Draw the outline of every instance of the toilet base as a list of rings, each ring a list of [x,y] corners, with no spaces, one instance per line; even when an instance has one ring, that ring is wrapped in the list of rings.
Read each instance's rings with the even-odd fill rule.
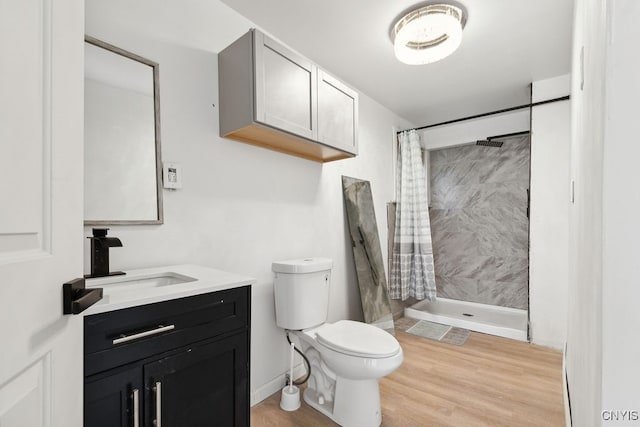
[[[330,418],[343,427],[379,427],[381,423],[381,412],[379,388],[377,379],[361,380],[351,380],[338,377],[336,381],[334,402],[322,401],[314,389],[308,388],[304,393],[304,401],[312,407]]]

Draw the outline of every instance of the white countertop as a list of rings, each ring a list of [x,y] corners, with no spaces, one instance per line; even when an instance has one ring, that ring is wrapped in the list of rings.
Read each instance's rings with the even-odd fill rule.
[[[171,266],[125,271],[125,275],[86,279],[86,288],[103,287],[103,299],[98,302],[83,312],[84,315],[89,315],[117,310],[131,307],[201,294],[255,284],[255,279],[210,268],[196,265],[177,265]],[[146,278],[167,275],[190,280],[184,283],[170,284],[155,286],[142,283],[126,283]]]

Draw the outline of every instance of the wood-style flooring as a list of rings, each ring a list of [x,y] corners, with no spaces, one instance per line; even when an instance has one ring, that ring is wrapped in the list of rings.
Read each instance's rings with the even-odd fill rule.
[[[560,352],[518,341],[473,332],[463,347],[446,344],[402,332],[410,326],[412,319],[400,319],[396,324],[397,330],[396,336],[403,349],[405,357],[403,365],[396,371],[380,381],[382,408],[382,427],[432,427],[440,426],[463,427],[500,426],[511,427],[520,426],[543,427],[564,426],[564,404],[562,390],[562,356]],[[279,407],[280,393],[276,393],[251,409],[251,427],[332,426],[337,425],[304,403],[297,412],[284,412]]]

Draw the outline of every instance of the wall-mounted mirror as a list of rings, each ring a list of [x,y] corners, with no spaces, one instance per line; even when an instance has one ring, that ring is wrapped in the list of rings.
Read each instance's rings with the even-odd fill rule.
[[[158,64],[149,60],[86,35],[85,40],[85,200],[84,213],[85,225],[132,224],[159,224],[163,223],[161,171],[159,91]]]

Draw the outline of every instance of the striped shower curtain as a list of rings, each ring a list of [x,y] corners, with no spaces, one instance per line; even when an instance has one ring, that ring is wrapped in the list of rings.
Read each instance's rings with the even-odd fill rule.
[[[421,300],[426,299],[430,301],[436,298],[436,290],[434,264],[426,190],[425,171],[422,161],[421,151],[418,133],[414,130],[402,132],[399,136],[396,177],[396,198],[397,202],[395,230],[392,259],[390,289],[390,298],[404,300],[411,297]]]

